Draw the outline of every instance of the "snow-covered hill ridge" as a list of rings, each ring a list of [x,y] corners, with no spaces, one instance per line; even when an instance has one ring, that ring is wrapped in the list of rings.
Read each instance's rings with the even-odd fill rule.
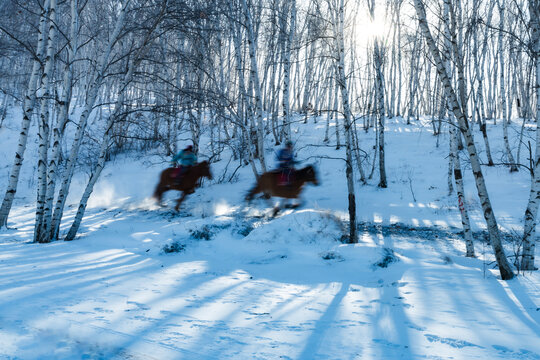
[[[531,272],[506,283],[498,279],[488,245],[476,238],[477,259],[463,258],[464,246],[458,234],[460,224],[455,195],[446,196],[447,140],[443,137],[438,148],[429,127],[419,122],[409,127],[399,120],[389,120],[386,137],[389,189],[377,189],[375,179],[367,186],[357,186],[360,244],[350,245],[339,242],[346,230],[346,191],[343,161],[343,152],[321,142],[324,123],[315,124],[299,124],[294,135],[299,159],[316,165],[322,185],[305,187],[303,209],[283,211],[275,220],[270,217],[271,205],[261,199],[247,206],[242,199],[255,180],[248,166],[237,170],[235,183],[207,182],[185,201],[179,214],[170,209],[177,194],[167,194],[165,210],[149,199],[166,160],[158,155],[124,154],[108,164],[93,195],[78,240],[69,243],[31,244],[34,217],[32,171],[35,148],[29,149],[24,177],[10,222],[11,229],[0,232],[0,358],[13,359],[423,359],[540,359],[540,276]],[[511,175],[505,167],[484,168],[497,219],[505,232],[519,231],[528,193],[529,175],[523,171]],[[466,174],[467,198],[473,209],[473,225],[476,232],[485,228],[469,173]],[[211,165],[215,180],[220,178],[227,166],[228,155],[221,161]],[[2,146],[1,167],[6,169],[11,158],[11,148]],[[490,128],[494,150],[500,147],[498,128]],[[359,133],[362,146],[372,146],[372,134]],[[76,183],[83,188],[85,175],[80,173]],[[74,207],[65,214],[67,223],[74,216]],[[0,137],[16,130],[0,129]],[[227,174],[231,176],[236,166],[228,165]],[[275,149],[268,143],[268,159]],[[76,206],[77,188],[70,202]],[[8,175],[1,173],[2,184]]]

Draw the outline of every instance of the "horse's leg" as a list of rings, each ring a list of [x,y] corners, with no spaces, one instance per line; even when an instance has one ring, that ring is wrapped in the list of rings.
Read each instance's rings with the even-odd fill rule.
[[[177,201],[177,203],[175,207],[175,211],[179,211],[179,208],[181,204],[184,200],[187,195],[187,193],[183,191],[182,194],[182,195]]]
[[[288,209],[293,208],[293,204],[290,198],[284,198],[281,203],[281,208]]]
[[[297,199],[297,202],[296,203],[292,203],[291,208],[295,209],[301,207],[303,204],[304,203],[302,197],[299,196],[295,199]]]
[[[153,195],[154,197],[157,201],[160,206],[162,206],[161,201],[162,203],[162,197],[163,193],[167,190],[166,187],[162,186],[160,182],[157,186]]]
[[[279,200],[275,206],[274,206],[272,214],[272,217],[274,217],[279,213],[280,209],[280,202]]]
[[[246,196],[246,201],[251,201],[254,197],[254,195],[261,191],[258,181],[257,184],[250,190]]]
[[[285,208],[294,209],[301,207],[303,204],[302,198],[299,197],[295,199],[297,200],[296,202],[292,199],[290,199],[290,202],[286,202],[286,203],[284,206]]]

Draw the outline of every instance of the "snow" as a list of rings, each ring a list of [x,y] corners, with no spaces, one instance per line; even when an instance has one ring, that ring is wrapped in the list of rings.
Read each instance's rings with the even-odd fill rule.
[[[480,233],[485,227],[469,168],[464,176],[478,259],[464,258],[464,244],[459,235],[460,219],[455,195],[447,196],[447,136],[441,136],[439,148],[426,121],[407,126],[401,118],[388,120],[386,133],[388,189],[377,189],[376,173],[367,185],[356,184],[360,243],[344,244],[339,241],[346,232],[347,198],[343,159],[345,152],[323,144],[324,121],[314,124],[312,118],[309,124],[296,124],[294,135],[299,158],[316,165],[321,185],[305,187],[302,208],[284,210],[275,218],[270,217],[272,201],[256,200],[247,206],[242,199],[255,180],[248,165],[238,170],[236,183],[208,182],[187,199],[178,214],[172,210],[177,193],[165,195],[166,208],[158,207],[150,197],[166,159],[154,153],[120,155],[107,164],[91,198],[76,241],[32,244],[35,190],[31,178],[37,146],[31,140],[8,229],[0,231],[0,359],[488,359],[540,359],[540,276],[537,272],[521,274],[511,281],[502,281],[493,265],[494,256]],[[484,168],[488,189],[500,227],[505,233],[520,232],[530,184],[526,170],[511,174],[505,167]],[[0,131],[0,186],[4,190],[17,138],[18,116],[14,115]],[[82,171],[77,172],[62,231],[66,231],[88,176]],[[488,127],[494,158],[502,157],[502,129]],[[220,162],[211,165],[215,180],[225,171],[229,154],[224,153]],[[359,132],[361,146],[368,150],[373,144],[373,133]],[[268,143],[268,160],[276,150]],[[237,165],[229,164],[227,180]],[[507,244],[507,255],[513,255],[512,244]],[[481,136],[475,136],[482,156]]]

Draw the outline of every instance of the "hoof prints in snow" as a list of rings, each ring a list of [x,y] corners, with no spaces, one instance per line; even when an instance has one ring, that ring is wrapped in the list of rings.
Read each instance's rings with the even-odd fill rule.
[[[382,259],[372,265],[374,270],[378,267],[382,268],[386,268],[391,264],[399,261],[399,260],[395,255],[393,250],[389,248],[384,248],[383,251],[383,255]]]
[[[373,339],[373,342],[383,345],[387,347],[394,348],[407,347],[409,346],[404,346],[390,342],[386,340],[382,339]]]
[[[320,254],[321,258],[324,260],[345,261],[343,260],[345,260],[342,255],[335,251],[325,251]]]
[[[534,360],[540,360],[540,355],[536,353],[523,349],[518,350],[520,351],[514,351],[504,346],[498,345],[493,345],[492,347],[499,352],[499,354],[507,356],[509,358],[515,359]]]
[[[484,348],[484,347],[475,344],[462,340],[455,339],[449,338],[442,338],[436,335],[428,334],[423,335],[426,337],[428,341],[432,342],[437,342],[448,345],[455,348],[473,347]]]
[[[463,237],[462,232],[457,228],[452,228],[446,229],[434,226],[430,227],[414,227],[401,223],[395,223],[387,225],[369,222],[360,222],[357,227],[360,233],[377,234],[381,234],[386,237],[389,236],[408,237],[426,240],[437,240],[442,239],[462,241]],[[489,235],[487,231],[473,231],[473,238],[479,241],[489,242]],[[515,234],[500,229],[500,235],[504,242],[514,242],[515,238]]]

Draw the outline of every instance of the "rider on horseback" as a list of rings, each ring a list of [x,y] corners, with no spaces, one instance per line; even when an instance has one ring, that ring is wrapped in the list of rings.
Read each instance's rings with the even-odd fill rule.
[[[178,167],[178,171],[176,175],[176,181],[180,183],[184,175],[188,172],[191,167],[197,163],[197,157],[193,150],[193,145],[188,145],[187,147],[176,154],[171,161],[172,165]],[[178,162],[180,165],[178,166]]]
[[[292,140],[287,140],[284,148],[280,149],[277,155],[277,159],[279,163],[278,166],[280,173],[278,185],[289,185],[291,181],[291,175],[294,171],[294,164],[297,162],[294,160],[293,145]]]

